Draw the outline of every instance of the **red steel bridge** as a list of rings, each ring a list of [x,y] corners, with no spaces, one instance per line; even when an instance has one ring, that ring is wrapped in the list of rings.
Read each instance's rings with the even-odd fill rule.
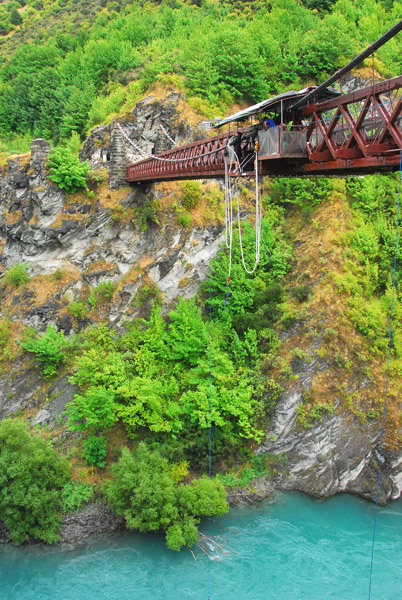
[[[402,76],[374,84],[346,95],[328,89],[327,99],[314,100],[314,90],[308,89],[297,92],[289,92],[254,106],[255,110],[244,111],[224,120],[232,130],[181,146],[127,166],[126,177],[127,182],[155,181],[225,177],[225,158],[231,165],[230,175],[253,175],[256,157],[261,175],[280,176],[343,175],[398,170],[401,150]],[[277,126],[265,130],[258,125],[239,126],[243,113],[249,115],[276,114]],[[254,149],[258,139],[258,150]],[[295,105],[303,105],[292,110]],[[303,107],[304,96],[307,101]]]

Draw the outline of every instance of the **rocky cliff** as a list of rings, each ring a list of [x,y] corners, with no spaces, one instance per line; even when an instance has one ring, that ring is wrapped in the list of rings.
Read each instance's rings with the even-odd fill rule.
[[[118,330],[123,327],[125,318],[148,312],[155,296],[162,297],[165,312],[180,296],[190,297],[195,294],[222,242],[222,225],[215,215],[208,215],[208,198],[204,188],[203,210],[194,213],[189,227],[178,225],[182,189],[179,184],[126,187],[122,175],[122,164],[140,158],[139,148],[145,153],[156,152],[199,135],[197,128],[188,124],[180,114],[181,97],[172,93],[165,102],[151,97],[138,104],[133,112],[121,120],[122,131],[134,142],[134,146],[126,143],[115,123],[96,128],[83,146],[80,158],[88,159],[97,176],[91,193],[66,194],[48,180],[46,162],[50,149],[46,140],[33,140],[30,155],[10,157],[2,170],[0,185],[0,206],[1,264],[4,270],[16,263],[25,263],[32,278],[23,288],[0,287],[1,317],[11,318],[16,329],[21,333],[29,326],[43,332],[51,324],[69,334],[101,319]],[[363,375],[363,366],[356,360],[352,369],[344,367],[362,341],[354,336],[351,345],[345,342],[347,328],[339,329],[339,315],[344,308],[331,301],[337,291],[327,278],[329,271],[338,269],[339,254],[334,241],[324,268],[313,269],[314,252],[322,243],[326,220],[334,218],[338,224],[332,235],[335,241],[347,221],[347,207],[334,197],[315,216],[315,224],[300,229],[294,237],[295,262],[286,284],[289,288],[296,282],[307,282],[313,291],[313,298],[302,308],[290,327],[280,329],[282,359],[288,360],[290,371],[283,393],[271,413],[271,422],[265,439],[257,451],[287,458],[266,483],[255,484],[260,498],[274,487],[302,491],[317,497],[325,497],[345,491],[373,499],[376,491],[379,454],[380,420],[363,417],[359,403],[365,395],[366,407],[372,405],[382,378]],[[50,385],[43,381],[35,366],[14,349],[14,355],[5,359],[0,382],[0,418],[24,411],[32,425],[56,428],[65,407],[76,391],[65,373]],[[402,492],[402,453],[392,443],[384,454],[380,493],[381,501],[397,498]],[[111,300],[102,304],[99,312],[75,318],[67,309],[71,302],[88,301],[91,289],[103,282],[112,282],[114,291]],[[66,519],[64,541],[72,541],[98,528],[93,523],[106,520],[103,508]],[[303,422],[303,406],[319,406],[317,418]],[[354,394],[360,398],[352,409],[347,399]],[[215,183],[214,190],[222,196],[219,184]],[[108,517],[112,528],[120,524]]]

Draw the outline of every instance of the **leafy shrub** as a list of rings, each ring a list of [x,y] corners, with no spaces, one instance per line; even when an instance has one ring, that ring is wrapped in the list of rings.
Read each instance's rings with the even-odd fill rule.
[[[301,208],[315,206],[328,197],[329,193],[332,189],[333,183],[330,179],[310,177],[301,179],[295,178],[278,178],[273,180],[270,192],[273,201],[282,204],[295,204],[301,207]]]
[[[88,430],[92,432],[97,432],[112,426],[117,419],[114,412],[114,395],[103,386],[99,386],[91,385],[84,395],[76,394],[72,402],[68,403],[66,413],[68,416],[68,426],[71,431],[81,431]]]
[[[186,181],[183,186],[182,191],[182,205],[188,210],[195,208],[199,203],[202,197],[203,188],[201,183],[198,181]]]
[[[87,465],[90,466],[104,467],[106,465],[107,447],[107,441],[105,438],[96,436],[89,436],[83,443],[83,456]]]
[[[314,420],[321,422],[322,422],[323,415],[326,413],[332,417],[334,409],[333,405],[326,403],[320,403],[318,404],[313,406],[310,413],[310,417]]]
[[[221,482],[215,479],[210,482],[207,478],[194,480],[189,484],[177,483],[169,463],[157,451],[151,452],[142,441],[135,452],[131,453],[127,448],[123,448],[122,455],[117,464],[111,466],[114,479],[105,483],[104,490],[111,506],[117,513],[124,516],[128,528],[137,529],[141,532],[154,531],[165,531],[168,548],[179,551],[183,545],[191,546],[196,542],[198,535],[196,526],[202,517],[210,514],[217,516],[224,514],[228,509],[225,490]]]
[[[89,168],[88,160],[80,163],[78,155],[73,154],[69,148],[60,147],[53,150],[49,157],[48,164],[50,171],[49,179],[58,185],[60,188],[72,193],[82,188],[87,189],[87,179]]]
[[[63,512],[69,512],[80,508],[85,504],[92,500],[94,491],[94,486],[74,481],[70,481],[65,484],[62,492],[63,508]]]
[[[26,269],[25,265],[21,264],[15,264],[6,271],[5,277],[6,283],[15,287],[20,287],[18,286],[23,285],[29,281],[29,276]]]
[[[88,184],[92,189],[92,187],[96,187],[102,183],[106,178],[106,174],[104,169],[99,169],[101,170],[89,170],[87,176],[87,180]]]
[[[57,373],[57,368],[67,357],[69,352],[73,347],[73,343],[67,339],[63,331],[57,331],[53,326],[48,326],[47,330],[42,336],[29,338],[26,342],[19,342],[25,350],[34,354],[37,361],[43,364],[43,371],[45,379],[49,379]]]
[[[158,199],[147,199],[140,207],[136,207],[135,212],[135,218],[139,221],[140,229],[145,232],[147,228],[147,222],[159,224],[158,212],[160,209],[160,203]]]
[[[158,287],[154,284],[149,285],[143,284],[136,293],[133,301],[134,305],[138,307],[143,305],[153,296],[158,293]]]
[[[67,308],[71,315],[75,317],[75,318],[84,319],[88,311],[88,309],[82,301],[73,301],[68,304]]]
[[[62,270],[60,269],[58,269],[52,273],[52,278],[56,281],[60,281],[63,277],[64,274]]]
[[[96,292],[100,295],[109,300],[113,297],[114,291],[114,286],[112,282],[110,281],[105,281],[100,283],[98,287],[96,288]]]
[[[177,220],[178,225],[181,227],[185,228],[189,227],[192,221],[192,217],[189,213],[185,212],[178,215]]]
[[[90,293],[88,299],[89,304],[91,305],[93,309],[95,309],[97,304],[97,297],[93,289],[94,288],[91,288]]]
[[[10,320],[6,318],[4,318],[0,320],[0,348],[4,348],[5,347],[9,339],[10,335]]]
[[[27,431],[26,426],[21,420],[5,419],[0,424],[0,519],[4,521],[9,530],[11,539],[18,545],[31,537],[50,543],[58,540],[61,523],[61,512],[63,504],[63,489],[69,477],[69,467],[65,460],[60,458],[47,442],[38,437],[30,436]]]

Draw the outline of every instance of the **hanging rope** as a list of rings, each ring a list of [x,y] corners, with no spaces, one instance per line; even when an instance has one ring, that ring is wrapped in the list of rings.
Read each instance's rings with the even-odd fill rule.
[[[229,263],[227,281],[227,292],[224,301],[224,307],[226,308],[227,301],[233,295],[230,291],[230,283],[232,260],[233,225],[233,201],[229,173],[229,166],[227,156],[225,156],[225,240],[226,246],[229,250]],[[232,163],[230,165],[231,168]]]
[[[255,165],[255,193],[256,197],[255,212],[256,215],[255,220],[256,239],[255,246],[255,259],[253,268],[250,270],[247,266],[245,261],[241,229],[241,215],[239,195],[239,184],[240,174],[246,161],[250,160],[249,156],[241,163],[233,147],[230,145],[232,140],[230,139],[227,147],[231,159],[229,164],[225,156],[225,236],[226,246],[229,250],[228,286],[230,282],[232,259],[233,214],[233,193],[236,197],[237,211],[237,217],[239,233],[239,240],[242,262],[244,270],[249,274],[254,273],[259,262],[260,258],[261,235],[262,221],[262,203],[260,199],[259,186],[259,176],[258,153],[256,148],[254,157]],[[239,174],[235,179],[233,187],[232,188],[230,173],[237,171]],[[238,166],[233,167],[233,163]]]
[[[368,600],[371,600],[372,577],[374,556],[375,537],[377,517],[381,471],[385,425],[388,387],[392,337],[393,318],[395,291],[396,285],[396,270],[398,243],[399,215],[400,211],[401,189],[402,157],[402,135],[401,137],[401,147],[399,169],[399,175],[398,198],[396,224],[396,233],[394,259],[394,261],[392,295],[391,307],[390,324],[389,339],[387,359],[387,365],[385,391],[383,410],[383,415],[380,446],[380,453],[378,473],[375,509],[373,528],[370,570],[369,585]]]

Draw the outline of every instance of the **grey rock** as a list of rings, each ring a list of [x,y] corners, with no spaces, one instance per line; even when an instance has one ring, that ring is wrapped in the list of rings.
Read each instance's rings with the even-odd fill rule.
[[[269,498],[273,501],[275,494],[275,485],[269,480],[261,478],[255,480],[246,488],[236,488],[228,490],[227,501],[231,506],[235,506],[260,502]]]
[[[11,542],[11,539],[10,539],[8,530],[5,524],[1,521],[0,522],[0,544],[7,543]]]
[[[0,419],[5,418],[20,410],[33,406],[33,397],[40,388],[43,383],[43,379],[38,372],[37,369],[27,368],[20,372],[18,371],[22,366],[21,362],[16,361],[13,374],[9,374],[5,375],[0,378]]]
[[[48,157],[50,153],[50,144],[42,138],[38,138],[33,140],[31,144],[31,154],[30,165],[32,169],[36,172],[40,172],[44,167],[44,162]]]
[[[95,504],[91,504],[79,510],[64,516],[60,542],[71,544],[76,544],[80,543],[92,535],[124,529],[124,519],[118,516],[108,508],[105,503],[101,502]]]
[[[302,401],[303,391],[310,389],[314,374],[328,368],[327,363],[313,354],[311,362],[297,358],[292,361],[292,371],[298,374],[297,384],[283,393],[272,415],[272,422],[268,430],[266,439],[261,445],[257,452],[268,452],[278,456],[285,455],[288,460],[286,471],[282,470],[275,479],[275,486],[280,489],[301,491],[317,498],[328,497],[341,492],[354,493],[371,500],[375,499],[377,485],[380,431],[377,427],[368,425],[362,426],[359,421],[339,411],[338,414],[323,416],[322,421],[314,423],[308,430],[297,424],[298,408]],[[391,456],[384,455],[379,496],[379,502],[384,503],[399,496],[402,491],[402,478],[400,471],[402,464],[401,452]]]
[[[51,416],[50,412],[45,408],[41,408],[35,416],[31,421],[31,427],[33,427],[36,425],[42,425],[49,422]]]
[[[50,413],[50,420],[64,412],[67,406],[67,404],[73,400],[75,394],[79,393],[79,389],[77,385],[70,383],[69,378],[71,374],[62,377],[53,384],[52,384],[47,393],[46,410]]]
[[[73,327],[73,325],[71,317],[69,314],[65,314],[61,316],[57,322],[58,329],[63,331],[68,335],[71,331]]]
[[[20,172],[15,173],[13,178],[14,184],[16,188],[27,188],[29,184],[29,179],[26,173],[22,171],[18,171]]]

